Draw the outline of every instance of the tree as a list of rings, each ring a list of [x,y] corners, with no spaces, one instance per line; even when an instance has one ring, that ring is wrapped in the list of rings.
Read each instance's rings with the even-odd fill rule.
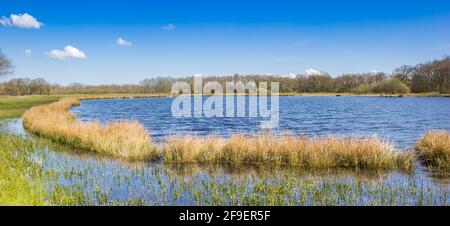
[[[42,95],[48,95],[50,94],[51,86],[48,82],[41,78],[36,78],[38,79],[31,80],[28,85],[29,87],[29,94]]]
[[[13,68],[14,68],[11,62],[0,50],[0,79],[3,76],[7,75],[13,72]]]
[[[410,76],[413,70],[413,67],[407,65],[403,65],[403,66],[396,68],[393,73],[393,77],[397,78],[398,79],[404,83],[410,86],[411,82],[411,78]]]
[[[449,59],[448,57],[443,60],[439,61],[434,61],[432,64],[434,72],[433,75],[432,79],[433,85],[433,91],[437,91],[442,93],[447,92],[449,87],[450,81],[450,57]]]

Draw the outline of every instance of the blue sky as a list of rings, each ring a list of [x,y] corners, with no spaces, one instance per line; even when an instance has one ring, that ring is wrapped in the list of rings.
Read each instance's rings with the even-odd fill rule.
[[[160,76],[183,76],[195,74],[212,75],[248,74],[253,73],[288,75],[292,73],[303,73],[310,68],[335,74],[376,71],[391,72],[394,68],[403,64],[414,64],[440,58],[450,53],[450,1],[441,0],[431,1],[287,1],[204,0],[128,1],[81,0],[77,1],[23,0],[0,0],[0,49],[14,61],[16,72],[12,77],[42,77],[53,83],[68,84],[72,82],[91,84],[135,83],[145,78]],[[36,19],[29,26],[24,14]],[[20,16],[22,20],[15,21],[11,15]],[[75,48],[65,52],[66,45]],[[122,37],[121,46],[116,42]]]

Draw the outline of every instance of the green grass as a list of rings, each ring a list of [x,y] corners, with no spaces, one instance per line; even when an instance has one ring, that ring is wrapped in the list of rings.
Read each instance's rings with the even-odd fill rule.
[[[55,96],[25,96],[23,97],[0,97],[0,120],[20,117],[25,111],[34,106],[43,104],[47,104],[58,100],[61,97]]]
[[[24,112],[34,106],[39,105],[47,104],[58,101],[59,99],[67,97],[75,97],[81,99],[105,99],[128,98],[135,98],[158,97],[162,97],[169,96],[169,94],[73,94],[69,95],[59,95],[37,96],[21,96],[17,97],[7,96],[0,96],[0,120],[22,117],[21,116]]]
[[[30,153],[29,151],[35,148],[32,142],[23,139],[18,137],[2,134],[0,134],[0,205],[29,206],[30,205],[47,205],[47,202],[45,201],[46,191],[41,178],[41,168],[30,160]]]
[[[0,206],[36,206],[59,205],[72,205],[78,202],[77,199],[79,192],[75,190],[71,190],[58,183],[58,176],[51,170],[45,170],[41,164],[34,158],[39,154],[42,156],[44,148],[38,144],[26,139],[17,136],[0,133]],[[53,189],[49,190],[47,185],[51,184]]]

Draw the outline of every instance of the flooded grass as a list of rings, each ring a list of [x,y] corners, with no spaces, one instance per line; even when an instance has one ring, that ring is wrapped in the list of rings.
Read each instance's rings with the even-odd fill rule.
[[[445,171],[450,169],[450,133],[443,131],[430,131],[422,138],[416,143],[415,149],[420,159],[428,166],[434,170]]]
[[[64,143],[74,147],[123,158],[135,160],[151,160],[158,158],[159,154],[156,149],[152,144],[148,133],[142,125],[135,121],[125,121],[111,122],[106,125],[96,122],[83,123],[77,121],[75,115],[68,111],[72,106],[79,105],[79,100],[75,98],[66,98],[52,104],[34,107],[24,113],[23,120],[25,128],[32,133],[47,137],[55,141]]]
[[[326,205],[337,206],[360,205],[369,206],[450,205],[450,190],[448,169],[428,172],[414,158],[411,152],[396,153],[389,144],[377,138],[311,137],[259,135],[233,135],[229,139],[214,137],[172,137],[158,149],[153,149],[156,156],[162,156],[164,162],[127,161],[134,158],[124,157],[122,152],[94,151],[91,146],[103,139],[102,135],[120,134],[113,138],[121,142],[133,133],[120,126],[110,130],[98,123],[80,123],[68,109],[77,101],[72,100],[49,105],[28,116],[40,126],[28,130],[47,138],[34,137],[29,141],[27,134],[22,137],[0,134],[0,205],[173,205],[202,206],[206,205],[277,206],[321,206]],[[417,142],[416,153],[425,165],[436,170],[444,161],[448,135],[434,133]],[[38,132],[47,127],[59,128],[58,132],[47,130],[45,134]],[[84,137],[74,138],[73,134],[85,131],[89,130]],[[65,130],[58,125],[71,126],[72,130]],[[119,147],[115,145],[95,146],[104,148]],[[50,115],[54,120],[44,119]]]
[[[313,170],[306,168],[277,165],[270,167],[266,165],[245,165],[235,166],[224,164],[185,164],[179,165],[119,160],[105,156],[89,154],[89,152],[75,151],[64,145],[55,143],[48,139],[35,138],[31,141],[26,139],[3,134],[0,138],[2,152],[6,146],[11,154],[2,156],[1,165],[2,181],[8,178],[24,182],[14,182],[2,183],[2,197],[10,197],[14,202],[2,200],[1,205],[95,205],[181,205],[198,206],[211,205],[270,206],[275,205],[306,206],[378,205],[387,206],[410,205],[449,205],[450,190],[448,184],[437,181],[424,174],[392,170],[324,169]],[[9,176],[4,173],[15,173]],[[13,188],[5,189],[5,185]]]
[[[233,135],[228,139],[210,136],[205,138],[193,136],[175,137],[170,137],[165,144],[163,154],[165,162],[172,163],[204,163],[249,164],[272,164],[277,165],[284,164],[294,166],[299,166],[309,168],[335,168],[339,167],[348,168],[375,169],[389,169],[412,170],[414,166],[414,157],[412,152],[394,152],[393,147],[389,144],[375,137],[367,138],[344,138],[332,136],[319,138],[320,137],[307,137],[288,135],[276,136],[269,134],[260,134],[258,135]]]
[[[363,205],[368,206],[429,205],[449,205],[449,186],[437,184],[422,176],[393,172],[379,172],[375,171],[368,175],[363,172],[355,172],[343,171],[323,173],[319,172],[310,174],[300,169],[285,169],[263,170],[253,169],[238,173],[230,173],[221,170],[220,165],[217,171],[212,165],[208,170],[200,167],[198,171],[192,171],[188,168],[174,170],[164,165],[156,165],[144,167],[135,167],[123,166],[114,162],[98,165],[88,161],[83,164],[70,167],[71,163],[65,162],[59,172],[61,181],[77,193],[76,198],[68,204],[73,205],[177,205],[202,206],[206,205],[261,206],[324,206]]]
[[[46,205],[45,196],[46,192],[45,187],[40,177],[40,168],[33,162],[29,159],[30,151],[35,148],[32,142],[24,140],[18,137],[7,135],[0,133],[0,201],[0,205]]]

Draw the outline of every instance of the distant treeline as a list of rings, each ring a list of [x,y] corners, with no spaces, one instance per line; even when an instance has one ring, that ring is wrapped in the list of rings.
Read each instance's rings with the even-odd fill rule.
[[[393,72],[393,76],[406,84],[410,88],[412,92],[417,93],[433,92],[448,93],[450,92],[450,57],[445,57],[447,58],[413,66],[409,66],[405,65],[398,68]]]
[[[280,92],[285,93],[291,92],[304,93],[324,92],[343,93],[357,93],[361,94],[370,93],[406,93],[410,92],[419,93],[437,92],[442,93],[450,93],[450,56],[443,59],[413,66],[402,66],[396,69],[392,74],[377,73],[346,74],[335,77],[333,77],[326,73],[311,75],[297,75],[293,77],[258,75],[240,75],[236,74],[232,76],[211,76],[202,78],[204,83],[211,81],[219,82],[225,87],[225,82],[236,82],[241,81],[245,83],[250,81],[257,82],[279,82],[280,86]],[[63,94],[96,94],[119,93],[170,93],[173,82],[184,81],[193,84],[193,76],[181,78],[163,77],[142,80],[139,84],[119,85],[86,85],[75,83],[66,86],[50,84],[42,79],[12,79],[4,83],[0,83],[0,95]]]

